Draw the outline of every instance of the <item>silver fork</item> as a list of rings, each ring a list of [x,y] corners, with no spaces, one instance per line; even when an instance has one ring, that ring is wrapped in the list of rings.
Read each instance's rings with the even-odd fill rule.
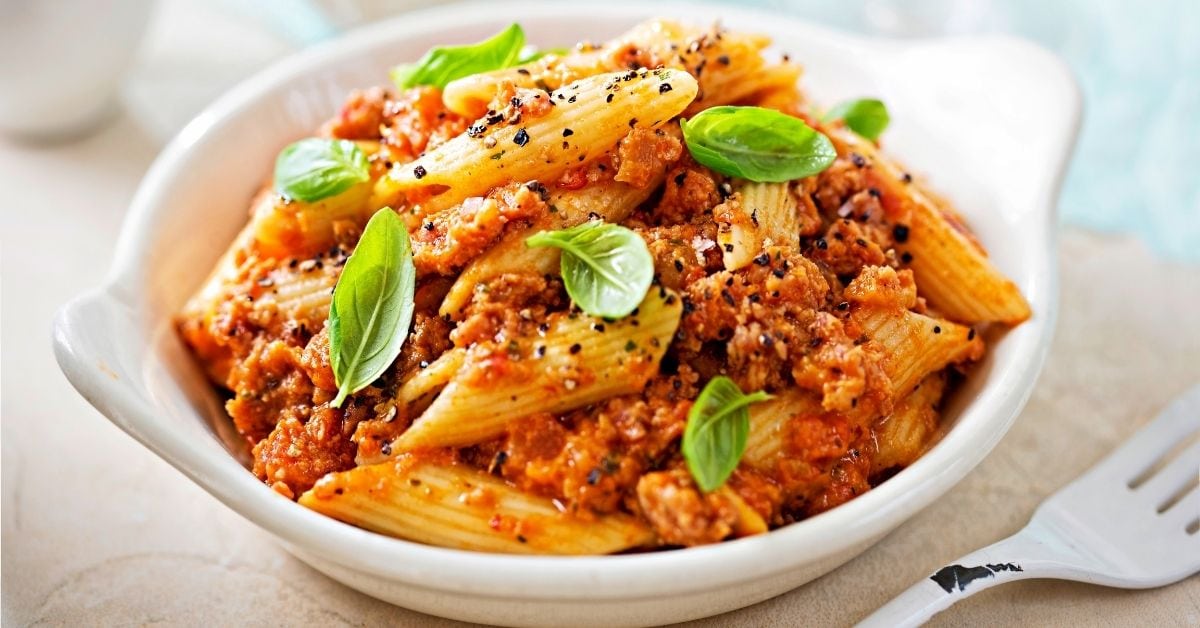
[[[1033,578],[1066,579],[1134,590],[1164,586],[1200,572],[1200,418],[1200,384],[1180,396],[1132,438],[1082,476],[1042,502],[1025,528],[1008,538],[967,555],[933,573],[860,622],[859,628],[916,626],[965,597],[1005,582]]]

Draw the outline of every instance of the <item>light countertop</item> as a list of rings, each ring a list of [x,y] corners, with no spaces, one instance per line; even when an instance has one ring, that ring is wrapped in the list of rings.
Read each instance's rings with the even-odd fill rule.
[[[3,492],[3,622],[7,625],[457,625],[378,602],[330,580],[288,555],[271,537],[236,515],[117,429],[74,392],[56,366],[50,348],[50,323],[56,309],[71,297],[99,283],[106,272],[125,208],[161,141],[140,114],[126,112],[90,137],[70,145],[34,146],[0,142],[0,410]],[[855,560],[812,584],[745,610],[694,623],[698,626],[842,625],[863,616],[942,563],[1019,530],[1043,498],[1081,473],[1200,377],[1200,268],[1159,261],[1134,239],[1067,230],[1062,238],[1062,308],[1052,354],[1028,407],[996,450],[955,489]],[[1026,581],[995,588],[966,600],[935,619],[932,625],[1200,625],[1200,576],[1159,590],[1132,592],[1064,582]],[[200,89],[206,99],[225,86],[218,81]],[[279,51],[268,42],[258,52],[270,57]],[[142,81],[158,67],[142,66]],[[148,45],[164,46],[161,34]]]

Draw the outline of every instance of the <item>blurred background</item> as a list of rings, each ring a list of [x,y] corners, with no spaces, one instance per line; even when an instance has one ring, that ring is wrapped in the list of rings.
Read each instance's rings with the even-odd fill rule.
[[[1146,3],[1123,0],[926,0],[752,0],[744,3],[789,12],[838,29],[895,37],[921,37],[1001,32],[1031,39],[1063,56],[1075,71],[1085,95],[1085,123],[1065,187],[1061,209],[1065,222],[1103,231],[1133,232],[1166,259],[1200,261],[1200,126],[1200,1],[1162,0]],[[0,33],[0,128],[27,139],[70,141],[125,115],[152,144],[161,145],[208,103],[233,84],[293,50],[321,42],[355,26],[433,4],[414,0],[55,0],[47,2],[0,0],[4,13]]]

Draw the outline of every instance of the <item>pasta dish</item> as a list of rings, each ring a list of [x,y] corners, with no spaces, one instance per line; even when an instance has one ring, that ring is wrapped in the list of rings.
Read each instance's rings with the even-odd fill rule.
[[[381,534],[438,546],[504,553],[601,554],[695,546],[766,532],[846,503],[912,463],[940,437],[940,402],[985,351],[984,327],[1018,325],[1032,314],[1016,286],[997,270],[954,209],[879,147],[890,117],[883,101],[867,97],[821,108],[798,89],[802,66],[768,51],[765,37],[653,19],[606,43],[540,50],[527,45],[519,24],[476,44],[438,47],[392,71],[389,85],[353,91],[326,125],[279,151],[272,178],[251,201],[249,221],[178,318],[179,333],[226,399],[225,407],[253,460],[252,472],[278,493],[324,515]]]

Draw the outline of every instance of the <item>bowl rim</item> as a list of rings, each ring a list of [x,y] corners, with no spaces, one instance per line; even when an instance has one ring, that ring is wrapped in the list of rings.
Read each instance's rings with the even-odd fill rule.
[[[103,287],[68,304],[58,313],[54,326],[55,351],[60,366],[73,385],[112,421],[236,512],[290,544],[345,567],[424,588],[468,593],[478,597],[572,600],[638,599],[697,592],[778,575],[878,538],[949,490],[984,458],[1011,426],[1030,394],[1047,355],[1057,313],[1058,289],[1054,208],[1079,123],[1081,100],[1071,73],[1056,56],[1030,43],[1010,37],[973,38],[1037,64],[1069,85],[1054,167],[1034,191],[1043,219],[1028,253],[1039,257],[1048,275],[1025,292],[1040,310],[1007,369],[982,388],[944,438],[918,461],[878,487],[832,510],[764,534],[702,547],[631,555],[570,557],[502,555],[435,547],[371,533],[315,513],[274,493],[227,454],[222,462],[154,420],[154,408],[128,387],[98,372],[86,349],[87,319],[82,315],[94,307],[137,307],[143,300],[135,274],[158,222],[171,211],[165,200],[172,182],[214,130],[275,88],[297,79],[309,65],[351,57],[383,42],[428,29],[444,30],[495,20],[482,2],[441,6],[405,14],[348,33],[336,39],[289,56],[246,79],[206,108],[168,144],[145,175],[125,219],[111,272]],[[780,20],[799,34],[854,47],[889,49],[957,40],[886,40],[839,33],[784,14],[735,6],[700,5],[710,13],[737,16],[741,22]],[[645,5],[619,0],[595,8],[526,0],[506,6],[506,14],[562,19],[622,15],[634,20],[648,12]],[[653,14],[686,15],[699,7],[681,2],[655,4]]]

